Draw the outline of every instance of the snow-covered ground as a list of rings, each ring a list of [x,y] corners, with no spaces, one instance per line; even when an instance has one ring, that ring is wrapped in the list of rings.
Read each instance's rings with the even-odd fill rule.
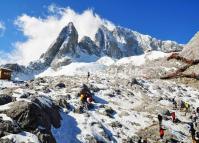
[[[185,85],[177,84],[173,81],[167,81],[156,79],[137,78],[135,83],[131,84],[132,79],[130,75],[114,75],[105,72],[108,67],[115,66],[121,67],[121,65],[130,64],[139,68],[143,68],[142,66],[148,62],[169,56],[170,55],[161,52],[153,51],[143,55],[120,59],[121,60],[112,59],[108,57],[104,57],[92,62],[74,62],[69,65],[60,68],[56,71],[50,68],[36,76],[37,78],[26,83],[14,83],[11,81],[0,81],[0,93],[3,94],[7,91],[10,91],[10,95],[17,101],[32,102],[29,98],[21,96],[25,94],[36,96],[40,103],[47,107],[51,108],[52,102],[56,101],[60,98],[65,98],[66,95],[70,95],[71,98],[66,100],[72,109],[61,108],[60,112],[62,119],[60,128],[51,127],[51,131],[57,143],[77,143],[81,142],[86,143],[92,143],[96,140],[111,143],[124,143],[129,139],[133,140],[141,136],[147,138],[149,142],[159,142],[159,140],[157,115],[162,113],[165,109],[176,113],[177,118],[182,122],[173,124],[171,120],[164,120],[163,125],[166,130],[165,135],[167,139],[173,137],[178,140],[188,143],[191,142],[189,131],[188,133],[191,113],[188,113],[185,117],[183,111],[173,109],[173,105],[171,101],[174,97],[176,101],[188,102],[191,106],[193,108],[199,107],[199,93],[198,89]],[[80,103],[77,95],[83,83],[88,85],[94,94],[95,103],[93,110],[87,110],[82,114],[80,114],[72,111],[78,108]],[[24,131],[18,134],[10,134],[3,137],[4,138],[14,139],[17,143],[22,142],[39,142],[37,136],[27,131]],[[4,105],[0,105],[0,112],[12,108],[13,102]],[[14,121],[9,117],[3,113],[0,116],[3,120]],[[54,86],[58,83],[64,83],[67,87],[59,89]],[[91,77],[87,81],[87,72],[91,72]],[[109,114],[106,110],[110,110],[114,113]],[[169,115],[167,118],[172,119]]]
[[[146,63],[146,61],[150,61],[165,57],[167,57],[169,54],[158,51],[151,51],[151,52],[138,56],[126,57],[118,60],[107,57],[106,56],[101,58],[96,61],[90,62],[74,62],[66,66],[64,66],[56,70],[49,68],[45,71],[34,77],[54,76],[66,75],[68,76],[81,75],[85,75],[85,73],[89,72],[93,74],[99,74],[104,72],[106,68],[112,65],[121,66],[119,65],[130,64],[136,66],[140,66]]]
[[[62,119],[60,128],[56,128],[52,127],[51,131],[57,142],[58,143],[71,143],[88,142],[88,140],[92,138],[106,142],[111,142],[118,143],[125,142],[125,139],[130,138],[134,138],[134,136],[140,136],[147,137],[150,142],[156,142],[159,137],[157,127],[158,129],[157,114],[162,113],[163,110],[167,109],[171,112],[175,112],[178,119],[182,121],[181,123],[175,124],[170,121],[172,120],[164,120],[163,125],[166,129],[165,133],[167,138],[172,136],[179,140],[187,143],[191,142],[188,130],[189,126],[188,127],[190,112],[186,117],[182,111],[173,109],[171,99],[175,97],[176,100],[180,100],[188,102],[192,107],[199,107],[198,97],[199,91],[196,89],[183,85],[176,85],[175,82],[158,80],[152,80],[138,79],[136,84],[131,85],[127,83],[132,80],[112,77],[108,77],[101,75],[100,76],[92,75],[88,82],[85,77],[80,75],[67,77],[63,76],[53,77],[44,77],[47,81],[39,84],[35,78],[35,84],[30,87],[34,89],[25,88],[22,85],[16,89],[14,89],[12,96],[17,98],[17,101],[22,100],[26,102],[30,102],[29,100],[23,99],[19,96],[28,92],[36,95],[40,94],[50,98],[54,101],[61,96],[70,95],[72,98],[67,100],[71,107],[78,108],[79,104],[79,99],[76,95],[83,82],[99,90],[93,92],[95,101],[93,109],[86,111],[82,114],[72,112],[74,111],[63,108],[60,111]],[[27,141],[38,143],[38,140],[36,136],[26,131],[19,134],[12,134],[2,137],[5,138],[13,138],[18,143],[23,141],[26,143]],[[51,106],[51,101],[47,98],[38,99],[46,106]],[[66,86],[66,88],[58,89],[53,87],[59,82],[63,82]],[[14,88],[16,84],[9,82],[2,82],[2,86],[11,85],[6,88]],[[8,109],[13,104],[9,103],[0,107],[3,110]],[[106,115],[106,109],[111,109],[115,112],[110,115]],[[51,92],[47,93],[43,92],[44,87],[49,87]],[[3,118],[3,120],[12,120],[4,114],[0,114]],[[169,115],[168,118],[172,118]]]

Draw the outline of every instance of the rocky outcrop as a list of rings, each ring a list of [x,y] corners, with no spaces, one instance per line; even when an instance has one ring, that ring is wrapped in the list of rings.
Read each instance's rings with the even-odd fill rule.
[[[78,42],[78,34],[73,24],[74,23],[69,23],[68,26],[63,29],[58,38],[59,39],[65,38],[64,39],[64,40],[59,48],[59,49],[55,56],[54,57],[53,62],[52,60],[51,66],[54,67],[56,66],[57,69],[57,65],[62,66],[69,64],[70,64],[70,57],[74,57],[78,56],[78,52],[77,48]],[[65,57],[70,56],[67,58]],[[56,47],[55,49],[57,49]]]
[[[91,37],[84,36],[86,37],[83,37],[79,43],[80,48],[81,50],[89,55],[93,55],[100,56],[101,52],[100,48],[98,47],[97,46],[90,38]]]
[[[42,143],[48,142],[51,143],[56,143],[56,142],[51,132],[51,126],[58,128],[61,126],[61,117],[59,111],[59,107],[54,104],[51,100],[43,96],[35,96],[30,98],[31,102],[19,101],[14,102],[11,108],[5,111],[4,111],[6,115],[10,117],[17,122],[17,123],[20,127],[21,128],[26,131],[33,132],[37,135]]]
[[[96,44],[101,50],[103,54],[108,56],[116,58],[120,58],[123,57],[122,52],[118,46],[117,42],[113,36],[112,32],[107,29],[107,28],[103,26],[99,28],[95,36],[95,40]]]
[[[0,138],[9,134],[9,133],[16,134],[21,132],[22,131],[20,127],[14,122],[6,120],[3,120],[0,116]]]
[[[182,77],[188,78],[199,79],[199,75],[197,69],[196,71],[196,66],[194,69],[193,67],[199,64],[199,32],[197,32],[194,36],[188,43],[185,47],[182,52],[178,53],[174,53],[170,55],[167,59],[167,60],[171,60],[173,59],[181,62],[187,64],[182,67],[178,68],[175,72],[170,73],[160,78],[163,79],[180,78],[184,78]],[[188,70],[192,68],[192,70],[190,71]]]
[[[197,32],[194,36],[188,43],[180,54],[182,56],[185,58],[189,59],[190,60],[198,60],[199,58],[199,32]]]
[[[64,27],[57,38],[52,44],[46,52],[41,56],[41,60],[42,58],[48,66],[49,65],[53,62],[53,60],[61,58],[65,56],[67,55],[65,54],[75,54],[75,49],[77,45],[78,35],[76,30],[72,23],[69,23],[68,26]]]
[[[8,95],[2,94],[0,96],[0,105],[3,105],[9,103],[13,101],[13,97]]]
[[[8,139],[0,139],[0,142],[3,143],[16,143],[12,140]]]

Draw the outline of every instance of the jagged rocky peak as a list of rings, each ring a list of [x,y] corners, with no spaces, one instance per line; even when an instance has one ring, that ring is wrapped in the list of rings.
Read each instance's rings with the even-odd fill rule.
[[[66,28],[67,29],[63,30],[63,35],[65,35],[65,39],[61,47],[60,48],[59,52],[57,54],[57,58],[61,58],[68,54],[75,55],[76,53],[76,49],[78,42],[78,35],[77,31],[72,22],[70,22]],[[61,31],[60,36],[62,33]]]
[[[124,28],[120,27],[115,27],[115,29],[111,31],[106,26],[102,25],[99,28],[95,36],[95,40],[93,41],[88,37],[84,36],[78,44],[78,32],[71,21],[66,27],[64,27],[57,38],[52,44],[47,51],[47,52],[42,55],[41,58],[47,66],[63,66],[71,63],[73,58],[81,57],[81,53],[82,54],[101,56],[105,55],[110,57],[119,59],[119,58],[136,55],[140,55],[148,51],[153,50],[157,50],[165,52],[170,52],[182,50],[182,46],[174,42],[168,41],[161,41],[146,35],[141,34],[137,32]]]
[[[63,65],[70,63],[68,59],[67,58],[67,63],[65,58],[65,60],[62,59],[64,59],[66,55],[75,55],[76,51],[76,49],[78,42],[78,35],[77,31],[74,26],[72,22],[71,22],[65,27],[64,27],[57,38],[52,44],[46,52],[46,53],[43,54],[40,59],[43,59],[45,64],[48,66],[52,65],[53,66],[58,64]]]
[[[93,55],[93,54],[97,56],[100,56],[101,51],[99,47],[93,42],[95,41],[92,41],[90,37],[86,36],[85,36],[80,40],[79,45],[80,49],[85,53],[90,54],[88,55]]]
[[[119,46],[116,39],[113,34],[113,32],[109,30],[104,26],[102,25],[98,30],[95,36],[95,41],[96,45],[102,49],[103,54],[114,58],[119,58],[123,57],[123,54],[121,50],[118,46]]]
[[[198,60],[199,58],[199,32],[197,32],[193,37],[185,46],[185,47],[180,54],[184,57],[188,59],[194,60]]]

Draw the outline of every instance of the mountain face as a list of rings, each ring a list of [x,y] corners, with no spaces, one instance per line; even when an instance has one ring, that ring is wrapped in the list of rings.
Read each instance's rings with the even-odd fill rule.
[[[25,74],[37,74],[45,70],[50,67],[56,70],[60,67],[67,65],[75,61],[81,62],[94,61],[104,56],[108,56],[115,59],[119,59],[125,57],[144,54],[152,50],[160,51],[168,53],[173,52],[181,51],[183,47],[175,42],[171,41],[162,41],[147,35],[144,35],[134,31],[125,28],[119,27],[115,27],[111,32],[106,26],[100,26],[95,35],[94,41],[90,39],[92,38],[85,36],[78,42],[78,33],[76,29],[73,24],[74,23],[70,23],[63,28],[58,36],[45,53],[43,53],[38,61],[33,61],[26,67],[21,66]],[[16,67],[16,65],[9,65],[9,67]],[[11,68],[14,70],[15,72],[15,68]],[[5,64],[4,67],[7,67]]]
[[[66,65],[73,61],[76,58],[81,58],[82,54],[90,56],[90,55],[94,55],[98,57],[107,56],[118,59],[124,57],[143,54],[151,50],[157,50],[165,52],[174,52],[182,50],[182,46],[175,42],[169,41],[161,41],[151,37],[147,35],[143,35],[137,32],[132,31],[128,29],[117,27],[112,31],[108,30],[105,26],[101,26],[98,30],[95,36],[95,40],[93,41],[88,37],[84,37],[78,43],[78,35],[77,31],[74,26],[73,23],[69,23],[68,26],[64,27],[57,38],[52,44],[46,52],[42,55],[40,59],[42,59],[46,65],[54,67],[58,67]]]
[[[64,58],[68,55],[75,56],[77,54],[76,51],[78,40],[78,35],[76,30],[73,24],[71,23],[69,23],[68,26],[64,27],[57,38],[49,48],[46,52],[46,53],[43,54],[40,59],[42,59],[44,62],[46,66],[50,66],[50,65],[54,66],[58,64],[61,66],[67,60],[63,61],[59,61],[59,60]]]
[[[197,60],[199,59],[199,32],[197,32],[194,36],[188,43],[189,44],[185,45],[185,47],[180,54],[184,57],[188,59]]]

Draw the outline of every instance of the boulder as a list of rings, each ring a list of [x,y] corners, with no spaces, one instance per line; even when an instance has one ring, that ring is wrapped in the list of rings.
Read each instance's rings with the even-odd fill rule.
[[[120,122],[116,121],[111,123],[110,122],[110,126],[114,128],[122,128],[122,124]]]
[[[103,114],[110,117],[111,118],[113,118],[113,115],[117,112],[110,107],[105,106],[105,110],[104,110]]]
[[[61,107],[64,108],[70,109],[71,108],[69,103],[67,102],[68,98],[68,96],[65,96],[61,95],[55,99],[55,103],[56,105]]]
[[[42,128],[38,129],[40,128],[36,129],[36,131],[34,131],[34,133],[38,138],[41,143],[56,143],[56,141],[51,132],[45,129],[40,129]]]
[[[20,131],[21,133],[21,130],[19,126],[14,122],[9,121],[7,120],[3,120],[0,116],[0,137],[2,137],[10,133],[15,134],[19,133]]]
[[[99,142],[95,139],[96,138],[90,135],[86,135],[85,139],[86,141],[86,143],[97,143]]]
[[[8,139],[1,139],[0,137],[0,143],[16,143],[12,140]]]
[[[55,143],[55,141],[52,135],[51,131],[51,127],[59,128],[61,125],[61,116],[59,112],[59,107],[52,102],[51,101],[51,100],[44,96],[34,96],[36,97],[31,97],[31,102],[19,101],[14,102],[11,108],[3,112],[7,113],[5,114],[15,120],[23,130],[31,132],[37,131],[36,130],[41,127],[45,130],[37,132],[39,138],[41,139],[42,143],[47,143],[45,142],[51,143]]]
[[[0,96],[0,105],[3,105],[9,103],[13,101],[13,98],[12,97],[8,95],[3,94],[1,95]]]
[[[61,88],[65,88],[66,87],[64,83],[59,83],[54,87],[61,89]]]

